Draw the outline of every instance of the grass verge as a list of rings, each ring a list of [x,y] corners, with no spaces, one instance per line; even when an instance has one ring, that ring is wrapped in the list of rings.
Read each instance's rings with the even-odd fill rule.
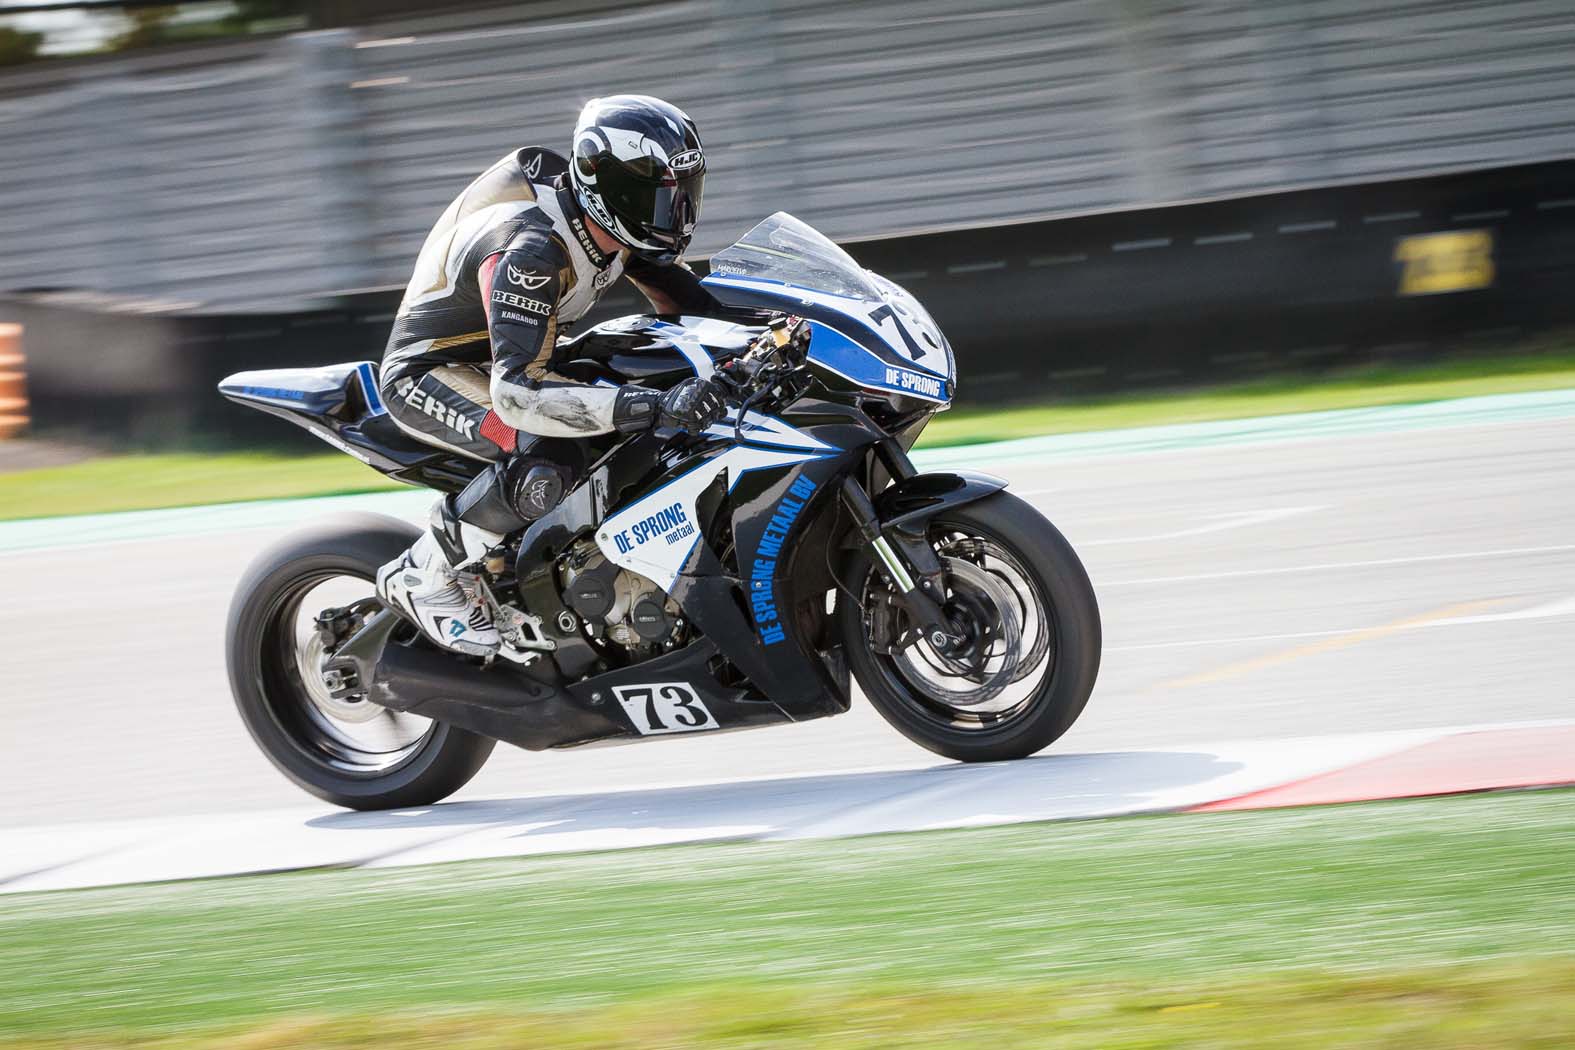
[[[1575,1042],[1574,841],[1575,793],[1565,791],[1254,813],[1138,818],[804,843],[719,845],[392,870],[299,874],[8,898],[0,910],[0,1047],[243,1046],[755,1046],[1018,1045],[1088,1047],[1228,1046],[1563,1047]]]
[[[939,415],[926,429],[921,443],[934,446],[968,444],[1039,435],[1436,401],[1462,397],[1575,388],[1575,353],[1446,360],[1419,366],[1379,365],[1343,371],[1320,377],[1274,377],[1254,382],[1186,391],[1164,391],[1053,404],[1017,406],[994,409],[958,409]]]
[[[246,1024],[202,1025],[159,1032],[119,1032],[3,1041],[8,1050],[374,1050],[539,1050],[545,1048],[764,1050],[817,1047],[862,1050],[988,1047],[997,1050],[1055,1047],[1061,1050],[1323,1050],[1333,1047],[1475,1050],[1566,1049],[1575,1033],[1566,1004],[1575,989],[1575,962],[1553,959],[1536,965],[1491,963],[1460,967],[1390,970],[1358,977],[1282,976],[1203,983],[1117,984],[1041,983],[853,989],[714,986],[598,1007],[561,1010],[402,1008],[373,1014],[306,1015]]]
[[[110,456],[65,466],[0,474],[0,520],[188,506],[262,499],[334,495],[405,488],[352,458],[338,453],[301,456],[249,452],[245,453],[193,453]]]
[[[1487,394],[1575,388],[1575,352],[1447,361],[1418,367],[1377,366],[1315,379],[1292,377],[1204,389],[991,409],[957,409],[938,416],[925,431],[919,447],[955,446],[1036,435],[1431,401]],[[230,502],[240,500],[330,495],[396,489],[402,487],[341,453],[293,456],[262,453],[116,455],[69,466],[0,473],[0,520]]]

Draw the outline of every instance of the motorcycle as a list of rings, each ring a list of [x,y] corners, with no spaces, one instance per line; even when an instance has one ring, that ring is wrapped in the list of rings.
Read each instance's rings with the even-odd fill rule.
[[[850,710],[853,682],[892,726],[917,744],[960,762],[1020,759],[1049,746],[1079,717],[1095,684],[1101,653],[1100,613],[1084,568],[1061,532],[999,479],[977,472],[919,473],[907,454],[931,417],[950,403],[956,379],[952,349],[927,311],[903,288],[865,269],[813,228],[779,211],[713,258],[704,284],[730,317],[631,316],[602,323],[569,340],[565,374],[586,382],[668,387],[694,374],[714,379],[730,392],[727,418],[699,434],[653,431],[563,443],[577,479],[553,509],[485,558],[478,577],[505,642],[500,654],[484,660],[440,650],[371,594],[375,570],[415,541],[416,525],[365,513],[323,522],[273,544],[248,568],[231,605],[226,642],[231,690],[248,731],[273,763],[306,791],[346,808],[374,809],[433,804],[469,782],[499,740],[532,750],[765,726],[831,716]],[[443,492],[456,492],[489,465],[408,438],[386,414],[370,361],[314,369],[244,372],[221,382],[223,396],[287,419],[388,476]]]

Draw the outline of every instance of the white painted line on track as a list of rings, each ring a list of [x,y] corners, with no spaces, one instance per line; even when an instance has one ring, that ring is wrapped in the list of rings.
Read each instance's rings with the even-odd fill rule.
[[[1457,733],[1531,725],[1513,723],[1499,726],[1463,726],[1306,738],[1239,741],[1115,752],[1051,754],[1014,762],[865,771],[843,770],[805,775],[569,795],[480,800],[380,813],[351,813],[321,808],[86,825],[0,830],[0,894],[325,867],[390,867],[446,861],[624,849],[689,842],[798,839],[1087,818],[1185,809],[1328,772]]]
[[[1575,551],[1575,544],[1514,548],[1345,562],[1337,562],[1185,575],[1141,578],[1097,582],[1100,588],[1196,582],[1225,579],[1269,576],[1463,560],[1559,553]]]
[[[1364,224],[1373,224],[1412,220],[1420,217],[1420,211],[1406,210],[1364,216],[1362,220]]]
[[[1126,652],[1265,643],[1343,636],[1373,629],[1373,624],[1340,629],[1222,637],[1124,645],[1105,645],[1102,652]],[[1575,596],[1515,611],[1443,617],[1396,626],[1398,631],[1412,631],[1454,626],[1487,624],[1575,616]]]
[[[1278,232],[1282,234],[1290,234],[1326,230],[1336,228],[1338,224],[1335,220],[1319,220],[1313,221],[1286,224],[1278,226]]]
[[[991,260],[971,263],[955,264],[946,266],[946,272],[953,275],[978,272],[984,272],[1004,269],[1008,266],[1006,260]]]
[[[1445,618],[1425,626],[1440,626],[1467,625],[1554,618],[1575,615],[1575,595],[1571,597],[1516,611]]]
[[[1230,243],[1237,243],[1252,240],[1254,235],[1250,232],[1243,231],[1230,233],[1200,236],[1193,238],[1193,244],[1201,246]]]
[[[0,522],[0,558],[145,542],[163,542],[173,537],[231,534],[236,531],[282,528],[320,519],[326,515],[348,512],[385,513],[410,520],[423,520],[436,494],[429,490],[399,489],[363,494],[231,503]]]
[[[859,834],[862,828],[889,826],[894,819],[901,819],[905,812],[914,810],[932,813],[938,813],[944,803],[953,803],[959,795],[978,799],[985,789],[1001,786],[1001,782],[1014,779],[1014,765],[1009,762],[957,767],[959,774],[913,790],[894,793],[886,798],[833,813],[822,819],[775,832],[766,837],[781,840],[840,837]]]
[[[1167,541],[1263,524],[1327,508],[1319,505],[1249,511],[1213,516],[1220,519],[1204,525],[1148,535],[1088,540],[1083,540],[1078,543],[1079,548],[1110,545]]]
[[[1061,265],[1084,262],[1090,257],[1084,253],[1067,254],[1033,257],[1028,260],[1029,267],[1037,267]]]
[[[1160,237],[1121,242],[1111,244],[1111,251],[1118,252],[1148,250],[1167,247],[1171,245],[1173,239],[1166,237]]]

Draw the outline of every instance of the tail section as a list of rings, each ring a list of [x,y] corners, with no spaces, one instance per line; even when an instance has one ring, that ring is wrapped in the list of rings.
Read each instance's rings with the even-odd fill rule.
[[[352,362],[311,369],[283,369],[243,372],[229,376],[219,384],[219,392],[229,399],[280,415],[305,417],[322,420],[326,417],[347,422],[386,412],[378,390],[376,366],[370,362]]]
[[[401,430],[388,413],[378,390],[378,368],[373,362],[350,362],[309,369],[281,369],[244,372],[229,376],[219,383],[219,392],[228,399],[284,419],[303,428],[330,445],[382,473],[404,482],[447,492],[457,492],[491,463],[461,456],[449,450],[420,442]]]

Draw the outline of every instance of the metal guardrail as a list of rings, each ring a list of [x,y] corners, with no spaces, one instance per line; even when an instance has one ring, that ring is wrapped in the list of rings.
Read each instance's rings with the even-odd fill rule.
[[[403,284],[424,232],[456,190],[491,161],[522,142],[562,143],[578,106],[591,94],[633,89],[672,97],[699,119],[713,163],[699,252],[725,245],[759,217],[782,207],[841,239],[977,226],[1299,187],[1394,178],[1431,170],[1519,164],[1575,154],[1575,10],[1564,0],[1403,0],[1385,6],[1351,0],[1174,0],[1161,4],[1088,0],[678,0],[662,3],[590,1],[515,7],[19,70],[0,78],[0,289],[83,288],[191,304],[203,311],[304,309],[346,289]]]

